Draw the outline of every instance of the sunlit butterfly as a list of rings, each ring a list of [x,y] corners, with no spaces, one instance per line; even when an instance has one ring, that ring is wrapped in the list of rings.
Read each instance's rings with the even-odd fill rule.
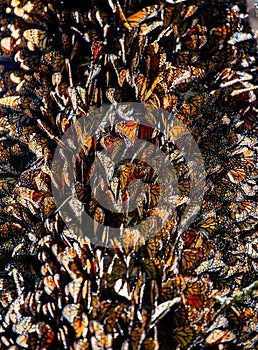
[[[20,111],[22,108],[21,102],[21,98],[18,96],[10,96],[6,97],[0,98],[0,106],[3,108],[9,108],[15,111]]]
[[[15,44],[15,39],[12,37],[6,37],[1,39],[1,48],[3,52],[6,56],[10,55],[13,51]]]
[[[47,45],[47,35],[46,31],[38,29],[26,29],[23,34],[26,39],[30,42],[43,49],[46,49]]]
[[[205,340],[207,344],[212,345],[223,343],[225,343],[233,341],[235,338],[235,336],[233,332],[229,332],[224,330],[217,329],[213,331]]]

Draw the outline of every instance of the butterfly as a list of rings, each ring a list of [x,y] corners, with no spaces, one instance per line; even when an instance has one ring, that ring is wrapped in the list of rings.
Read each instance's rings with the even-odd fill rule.
[[[172,93],[167,93],[163,98],[160,105],[160,108],[162,108],[170,112],[176,109],[178,100],[176,95]]]
[[[48,302],[44,304],[43,303],[41,309],[43,314],[48,317],[53,319],[55,318],[56,308],[56,304],[53,302]]]
[[[20,272],[21,271],[26,277],[26,275],[33,276],[31,275],[36,275],[36,267],[34,262],[33,259],[29,259],[26,255],[23,259],[21,259],[17,262],[17,266]],[[16,254],[17,256],[17,251]]]
[[[85,339],[80,339],[77,341],[73,342],[73,346],[75,350],[79,350],[83,348],[87,349],[88,348],[90,347],[90,343],[89,343],[88,339],[84,338]]]
[[[155,183],[157,184],[152,184],[150,187],[150,202],[149,206],[151,207],[155,207],[158,204],[161,197],[161,188],[159,183]]]
[[[16,188],[16,193],[20,195],[20,198],[30,202],[37,207],[39,206],[39,202],[38,202],[41,196],[40,192],[35,191],[25,187],[18,187],[20,188]]]
[[[238,32],[234,32],[233,34],[227,42],[231,45],[234,45],[243,41],[249,40],[253,40],[254,39],[252,34],[250,33]]]
[[[129,121],[122,123],[120,123],[116,124],[115,129],[115,130],[119,137],[128,139],[133,141],[134,140],[136,139],[138,128],[138,123],[132,120],[133,121]]]
[[[127,73],[127,69],[121,67],[121,63],[120,62],[119,57],[113,54],[110,54],[109,57],[109,59],[116,73],[117,78],[118,82],[118,84],[122,87],[126,79]]]
[[[217,225],[217,224],[216,220],[212,218],[209,218],[199,224],[199,227],[205,231],[210,234],[211,233],[214,231]]]
[[[47,48],[48,39],[47,36],[47,32],[43,30],[37,29],[29,29],[24,31],[23,36],[30,42],[40,48],[45,49]]]
[[[53,278],[53,276],[46,276],[44,279],[44,290],[48,295],[53,296],[54,296],[57,288],[58,288],[58,283],[57,285],[56,279]]]
[[[193,229],[189,229],[185,231],[182,234],[182,238],[184,242],[186,248],[190,248],[196,239],[197,237],[197,231]]]
[[[65,60],[63,56],[60,52],[56,51],[49,51],[51,52],[47,52],[42,58],[42,62],[43,62],[52,67],[53,67],[54,72],[61,74],[65,67]]]
[[[188,196],[190,192],[190,186],[189,181],[181,178],[178,182],[178,187],[179,195],[182,196]]]
[[[87,315],[83,312],[81,316],[81,318],[77,317],[74,318],[73,322],[73,326],[75,333],[75,335],[77,339],[81,337],[86,338],[88,330],[88,325],[89,323]]]
[[[158,13],[162,7],[162,6],[153,5],[145,8],[133,14],[127,18],[127,22],[130,26],[130,30],[137,26],[139,26],[144,20],[155,17]]]
[[[204,302],[203,299],[204,299],[203,295],[190,294],[186,296],[187,304],[194,308],[198,309],[202,307]]]
[[[14,50],[15,46],[15,39],[12,37],[6,37],[1,39],[1,48],[5,56],[9,56]]]
[[[5,108],[10,108],[12,110],[16,111],[20,111],[22,108],[22,102],[20,97],[18,96],[7,96],[9,97],[4,97],[0,98],[0,107]]]
[[[1,294],[0,301],[3,307],[5,308],[9,307],[9,306],[14,299],[14,292],[6,290],[7,291],[2,291]]]
[[[172,336],[177,342],[181,347],[185,348],[191,343],[193,339],[195,334],[194,330],[190,327],[178,327],[173,330]]]
[[[40,345],[40,346],[49,347],[54,342],[55,338],[55,334],[50,326],[46,323],[42,321],[41,321],[36,324],[36,331],[38,338],[39,341],[36,342],[41,344]]]
[[[62,344],[63,347],[68,349],[69,340],[68,333],[69,335],[68,328],[66,325],[62,325],[61,328],[60,326],[57,332],[57,337],[60,344]]]
[[[256,335],[252,337],[252,338],[245,341],[241,343],[241,345],[245,346],[246,349],[252,349],[254,345],[255,346],[256,346],[258,342],[258,336]]]
[[[160,11],[162,11],[163,17],[163,24],[164,28],[167,28],[171,23],[172,21],[173,23],[173,18],[175,11],[175,7],[173,6],[166,6]]]
[[[184,249],[182,256],[181,267],[183,272],[189,269],[195,264],[198,259],[198,252],[193,249]]]
[[[151,84],[150,87],[147,87],[148,84],[147,83],[148,81],[146,77],[142,74],[136,74],[134,77],[135,90],[136,94],[136,98],[138,98],[145,101],[148,100],[151,95],[153,91],[157,85],[162,79],[162,75],[158,75]]]
[[[242,202],[236,201],[238,202],[232,202],[229,206],[229,208],[230,214],[233,220],[240,221],[245,220],[251,213],[256,211],[255,208],[255,204],[251,202]]]
[[[235,338],[235,334],[232,332],[224,330],[216,329],[215,330],[211,332],[205,340],[205,341],[208,345],[212,345],[224,343],[230,342],[234,340]]]
[[[181,50],[175,54],[175,61],[176,65],[182,66],[186,66],[193,63],[198,62],[198,54],[193,51],[189,51]]]

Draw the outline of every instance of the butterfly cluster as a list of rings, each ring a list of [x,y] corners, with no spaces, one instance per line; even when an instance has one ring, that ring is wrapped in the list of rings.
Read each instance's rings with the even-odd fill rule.
[[[28,349],[157,350],[256,349],[258,345],[257,289],[258,250],[257,221],[257,83],[255,39],[249,24],[245,0],[155,0],[140,1],[130,0],[73,0],[2,0],[0,4],[0,228],[0,348],[12,350]],[[141,205],[127,220],[110,214],[89,197],[88,181],[94,159],[98,158],[109,177],[110,164],[98,152],[118,139],[131,142],[136,138],[147,139],[171,158],[178,179],[179,197],[171,220],[164,220],[164,213],[154,209],[160,198],[160,186],[151,169],[138,160],[129,167],[122,164],[115,174],[112,195],[118,199],[127,198],[129,179],[143,178],[147,189]],[[78,121],[82,117],[91,122],[89,113],[104,104],[116,105],[127,101],[143,103],[147,106],[166,110],[183,122],[198,143],[205,164],[206,186],[201,208],[195,220],[188,229],[180,233],[177,226],[183,214],[190,190],[191,164],[186,164],[181,153],[154,128],[144,128],[132,122],[119,123],[112,129],[86,139]],[[109,237],[107,231],[101,233],[103,241],[110,240],[105,248],[95,245],[78,229],[77,234],[68,230],[61,216],[52,192],[53,185],[62,193],[73,184],[75,188],[74,198],[67,198],[75,216],[86,207],[96,222],[95,231],[99,232],[99,224],[125,226],[120,239]],[[71,178],[65,153],[60,152],[60,168],[52,169],[53,153],[67,129],[73,127],[75,138],[83,142],[74,178]],[[127,226],[155,213],[164,226],[149,239],[137,239],[137,232],[128,234]],[[62,187],[55,177],[60,174]]]

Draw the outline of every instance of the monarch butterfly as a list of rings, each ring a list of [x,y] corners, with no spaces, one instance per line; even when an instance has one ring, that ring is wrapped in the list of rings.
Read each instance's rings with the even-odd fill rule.
[[[182,13],[182,17],[186,18],[185,19],[194,15],[198,9],[199,7],[195,5],[190,5],[185,9],[187,10],[183,10]]]
[[[196,230],[192,229],[189,229],[185,231],[182,234],[182,238],[184,242],[186,248],[190,248],[195,240],[197,236],[197,234]]]
[[[190,36],[186,36],[183,41],[184,47],[187,49],[185,50],[193,51],[197,51],[199,48],[201,44],[201,39],[203,44],[206,43],[205,39],[207,38],[204,36],[192,35],[188,35]],[[203,40],[202,38],[203,36],[204,38]]]
[[[175,67],[171,66],[167,68],[164,74],[165,74],[165,80],[169,89],[173,88],[179,84],[184,82],[188,81],[191,76],[191,74],[188,70],[177,67]]]
[[[70,294],[72,296],[74,304],[75,302],[75,305],[78,301],[79,294],[81,293],[82,285],[82,278],[77,278],[79,279],[69,282],[65,287],[65,294],[68,295]]]
[[[183,51],[179,50],[175,55],[175,61],[176,65],[184,66],[195,63],[198,59],[198,54],[192,51]]]
[[[10,275],[13,277],[15,284],[18,296],[20,296],[24,290],[24,279],[22,275],[18,270],[17,268],[13,267],[11,267],[10,270]]]
[[[20,321],[18,323],[14,324],[14,330],[16,334],[20,334],[27,333],[27,332],[31,333],[35,332],[36,328],[35,324],[33,324],[32,319],[32,317],[28,316],[26,317],[22,317]]]
[[[186,296],[187,304],[191,306],[192,307],[197,308],[197,309],[203,306],[203,297],[204,296],[200,295],[191,294]]]
[[[155,93],[152,93],[152,94],[148,100],[147,102],[146,100],[146,106],[148,106],[148,105],[152,107],[154,107],[161,108],[162,104],[161,99],[161,97]]]
[[[130,336],[130,343],[131,343],[133,348],[137,348],[139,344],[142,332],[142,329],[139,327],[135,326],[131,331]]]
[[[230,326],[235,328],[235,327],[239,326],[239,325],[242,321],[244,316],[248,318],[251,317],[252,313],[248,315],[249,314],[245,315],[245,312],[241,313],[240,314],[236,308],[235,307],[233,311],[233,309],[229,311],[228,311],[227,315],[227,319]],[[251,311],[250,308],[249,310]]]
[[[203,229],[210,234],[211,233],[214,231],[217,225],[217,224],[216,220],[212,218],[209,218],[199,224],[199,227]]]
[[[9,97],[4,97],[0,98],[0,107],[3,108],[9,108],[15,111],[20,111],[22,108],[22,102],[20,96],[7,96]]]
[[[183,272],[184,272],[192,267],[198,259],[198,255],[196,250],[192,249],[186,249],[183,251],[181,263],[182,265],[181,267]]]
[[[76,182],[74,186],[75,188],[76,197],[77,197],[79,201],[83,202],[85,199],[86,194],[85,190],[86,191],[85,187],[82,183],[78,182]]]
[[[147,88],[147,79],[143,74],[139,74],[134,77],[134,81],[136,93],[136,97],[141,99],[142,100],[144,98],[145,92]]]
[[[65,325],[64,324],[61,328],[60,326],[57,332],[57,337],[59,341],[59,343],[61,343],[64,348],[66,347],[68,349],[69,340],[68,335],[69,334],[68,331],[68,327]]]
[[[155,73],[159,72],[160,63],[160,59],[159,55],[153,55],[146,60],[147,64],[150,68],[150,74],[157,74]]]
[[[227,42],[231,45],[236,45],[234,44],[239,43],[243,41],[249,40],[253,40],[254,38],[252,34],[251,33],[235,32],[230,38]]]
[[[43,276],[47,276],[49,273],[52,277],[56,272],[57,274],[57,269],[54,263],[52,262],[47,262],[43,265],[42,265],[41,269],[41,273]]]
[[[178,187],[179,195],[182,196],[188,196],[190,192],[190,185],[189,181],[184,179],[180,179],[178,182]]]
[[[125,81],[127,74],[127,69],[123,68],[121,68],[119,62],[119,58],[113,54],[112,54],[108,56],[116,73],[117,79],[120,86],[122,87]]]
[[[38,337],[40,341],[40,346],[49,347],[53,342],[55,338],[55,335],[51,327],[46,323],[41,321],[36,324],[36,330]],[[38,344],[38,341],[37,342]]]
[[[199,59],[198,61],[199,62],[195,64],[199,66],[198,67],[207,71],[214,71],[216,66],[216,65],[211,59],[207,60],[203,59]]]
[[[97,40],[93,42],[91,46],[92,58],[92,62],[95,62],[100,58],[104,51],[105,47],[102,41],[97,41]]]
[[[239,228],[244,231],[250,230],[250,229],[254,228],[257,223],[257,219],[254,217],[251,216],[249,217],[243,221],[239,222],[236,223]]]
[[[139,34],[143,36],[145,36],[149,34],[149,33],[157,28],[162,26],[162,21],[153,21],[152,23],[148,25],[147,23],[144,23],[140,25],[140,29]]]
[[[38,207],[38,201],[41,196],[40,192],[35,191],[25,187],[18,187],[20,188],[16,188],[17,194],[19,194],[21,197],[22,198],[27,200]]]
[[[127,188],[129,183],[132,181],[134,172],[136,166],[133,162],[132,164],[125,164],[120,168],[119,185],[118,192],[120,188],[122,192]]]
[[[251,243],[252,242],[248,242],[245,246],[245,250],[247,255],[256,259],[257,257],[258,259],[257,245],[257,241],[255,240]]]
[[[167,28],[171,23],[172,22],[175,11],[175,7],[173,6],[171,6],[167,7],[167,6],[162,9],[163,19],[163,24],[164,28]]]
[[[156,307],[156,309],[151,318],[149,329],[154,327],[154,326],[158,321],[161,318],[169,312],[172,306],[176,305],[182,300],[178,297],[171,299],[160,304]]]
[[[212,35],[214,35],[220,37],[224,39],[230,34],[231,34],[231,31],[230,26],[226,25],[222,25],[217,27],[212,28]]]
[[[159,183],[155,184],[152,184],[150,187],[150,207],[154,207],[158,204],[161,197],[161,188]],[[149,187],[148,185],[147,188]]]
[[[176,108],[178,99],[176,95],[172,93],[166,93],[162,100],[161,107],[169,112],[170,112]]]
[[[158,14],[158,11],[160,11],[162,7],[162,6],[153,5],[145,8],[133,14],[127,18],[127,22],[128,22],[131,28],[131,29],[143,22],[146,19],[152,18]]]
[[[173,330],[172,337],[176,340],[178,344],[184,348],[186,348],[192,341],[194,337],[195,333],[195,331],[190,327],[178,327]]]
[[[134,81],[136,94],[136,98],[138,98],[145,101],[148,100],[151,95],[153,91],[157,85],[162,79],[162,75],[161,74],[157,76],[151,84],[149,88],[147,88],[147,83],[148,81],[146,77],[142,74],[136,74],[134,77]]]
[[[89,323],[87,315],[83,312],[81,316],[81,318],[77,317],[74,318],[73,322],[73,326],[75,333],[75,335],[77,339],[81,337],[85,338],[87,335],[88,329],[88,325]]]
[[[128,122],[120,123],[116,124],[115,129],[115,130],[121,138],[125,138],[125,137],[131,140],[135,140],[136,138],[137,133],[138,129],[138,123],[134,121],[126,121]]]
[[[1,48],[5,56],[9,56],[14,50],[15,46],[15,39],[12,37],[6,37],[2,39],[1,40]]]
[[[20,271],[26,276],[27,275],[36,275],[36,272],[34,264],[32,259],[28,259],[26,256],[25,258],[21,259],[17,262],[17,266]]]
[[[56,304],[53,302],[47,302],[46,304],[42,304],[42,307],[41,308],[44,315],[53,319],[55,318],[56,310]]]
[[[53,296],[54,296],[55,292],[58,287],[55,280],[54,280],[53,276],[46,276],[44,279],[44,290],[48,295]]]
[[[237,168],[235,169],[230,169],[230,170],[227,174],[227,175],[231,182],[236,184],[243,181],[246,177],[246,173],[244,168]]]
[[[29,335],[27,334],[23,334],[19,335],[16,339],[16,343],[23,348],[28,348],[29,344]]]
[[[49,183],[50,178],[49,177],[47,174],[42,171],[40,171],[38,175],[36,175],[33,182],[35,183],[35,187],[36,187],[38,191],[42,191],[50,194]]]
[[[180,113],[188,115],[192,115],[191,116],[195,114],[196,112],[196,108],[193,104],[185,103],[183,104],[182,105],[180,109]]]
[[[77,341],[73,342],[73,346],[75,350],[77,350],[86,349],[90,347],[90,343],[89,343],[88,339],[83,338],[85,339],[80,339]]]
[[[9,305],[13,302],[14,298],[14,292],[10,291],[6,290],[8,291],[2,291],[1,293],[1,297],[0,301],[3,307],[5,308],[9,307]]]
[[[195,270],[195,271],[197,274],[198,275],[208,270],[209,266],[209,261],[207,260],[205,261],[203,261]]]
[[[122,69],[119,73],[118,78],[118,82],[121,87],[123,86],[127,76],[128,72],[126,69]]]
[[[52,66],[54,71],[60,74],[61,74],[65,66],[65,60],[63,56],[60,52],[56,51],[49,51],[51,52],[47,52],[42,58],[42,61],[47,63],[48,65]]]
[[[247,349],[251,349],[255,346],[257,345],[258,341],[258,336],[256,335],[252,337],[252,338],[245,341],[239,344],[242,345]]]
[[[48,39],[47,36],[47,32],[43,30],[35,29],[28,29],[23,32],[23,36],[30,42],[34,44],[40,48],[45,49],[47,48],[47,43]]]
[[[122,90],[118,89],[110,88],[106,90],[106,96],[111,103],[115,105],[120,102],[121,102],[123,97],[122,94]]]
[[[248,217],[251,212],[255,212],[255,207],[254,203],[250,202],[242,202],[236,201],[238,202],[234,202],[229,205],[230,214],[233,220],[240,221],[244,220]]]
[[[233,341],[235,339],[235,335],[233,332],[229,332],[224,330],[215,329],[205,340],[208,345],[212,345],[224,343]]]

